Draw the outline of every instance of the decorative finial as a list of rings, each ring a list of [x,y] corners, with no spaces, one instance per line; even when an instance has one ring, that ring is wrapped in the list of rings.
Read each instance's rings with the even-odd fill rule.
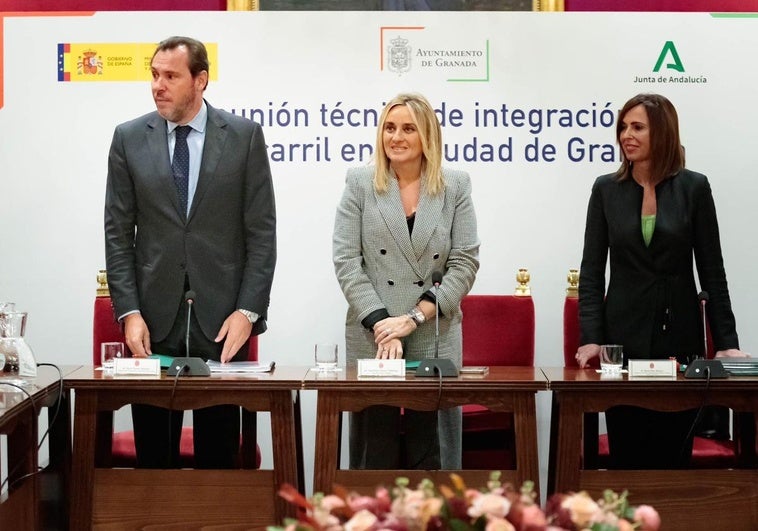
[[[107,278],[107,271],[103,269],[100,269],[97,275],[98,286],[96,294],[97,297],[109,297],[110,295],[108,283]]]
[[[516,279],[518,283],[515,290],[515,296],[531,296],[531,290],[529,284],[530,278],[530,274],[526,268],[519,268],[519,269],[516,275]]]
[[[578,297],[579,275],[579,270],[575,268],[570,268],[568,273],[567,278],[568,285],[566,289],[566,296],[569,297],[574,298]]]

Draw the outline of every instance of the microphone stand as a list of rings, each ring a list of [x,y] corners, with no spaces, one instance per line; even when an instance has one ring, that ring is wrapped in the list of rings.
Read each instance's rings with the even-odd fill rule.
[[[443,377],[458,377],[458,370],[454,363],[451,359],[438,357],[439,351],[439,308],[438,291],[439,281],[434,281],[435,307],[435,352],[433,360],[428,358],[421,361],[416,371],[415,376],[428,377],[439,375]]]
[[[703,356],[695,359],[688,365],[684,375],[687,378],[705,379],[718,378],[726,378],[728,374],[720,360],[716,359],[707,359],[708,348],[705,307],[708,299],[708,293],[704,291],[699,294],[699,305],[702,313],[703,333],[703,345],[704,347]]]
[[[703,336],[703,344],[704,348],[703,353],[703,358],[708,360],[708,349],[706,317],[705,307],[706,305],[706,300],[704,297],[700,302],[700,307],[702,316]]]
[[[187,321],[185,337],[185,358],[174,358],[167,370],[167,376],[175,376],[183,374],[187,376],[210,376],[211,372],[206,362],[201,357],[190,357],[190,334],[191,314],[195,296],[195,292],[191,290],[185,293],[185,300],[187,304]]]
[[[192,308],[194,301],[192,298],[187,298],[187,322],[185,338],[185,357],[188,358],[190,357],[189,339],[190,339],[190,321]]]

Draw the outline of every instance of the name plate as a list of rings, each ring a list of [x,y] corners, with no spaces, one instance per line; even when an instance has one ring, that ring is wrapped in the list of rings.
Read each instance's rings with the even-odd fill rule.
[[[405,359],[358,359],[357,374],[358,378],[404,378],[406,370]]]
[[[160,377],[160,359],[138,358],[116,358],[114,368],[114,376],[129,376],[152,377]]]
[[[676,380],[677,376],[676,367],[676,360],[666,359],[651,360],[641,359],[633,359],[629,360],[628,371],[630,379],[643,379],[647,378],[664,379],[669,379]]]

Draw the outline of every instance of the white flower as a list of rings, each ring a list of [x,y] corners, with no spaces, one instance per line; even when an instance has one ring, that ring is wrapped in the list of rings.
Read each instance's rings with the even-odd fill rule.
[[[347,522],[345,524],[345,531],[364,531],[369,529],[377,522],[378,518],[374,514],[367,510],[363,509],[354,514],[352,518]]]
[[[483,515],[504,519],[510,510],[511,502],[506,498],[497,494],[485,493],[474,497],[471,501],[471,505],[468,510],[468,515],[473,518],[477,518]]]

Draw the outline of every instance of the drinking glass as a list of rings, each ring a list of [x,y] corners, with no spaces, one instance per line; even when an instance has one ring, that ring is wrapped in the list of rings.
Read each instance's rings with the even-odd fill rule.
[[[104,370],[113,370],[115,367],[115,358],[124,358],[124,344],[121,342],[105,342],[101,344],[101,365]]]
[[[600,365],[602,373],[616,375],[621,373],[623,361],[623,345],[602,345],[600,353]]]
[[[315,346],[315,358],[316,368],[320,371],[333,371],[337,369],[338,359],[338,348],[337,344],[331,343],[317,343]]]

